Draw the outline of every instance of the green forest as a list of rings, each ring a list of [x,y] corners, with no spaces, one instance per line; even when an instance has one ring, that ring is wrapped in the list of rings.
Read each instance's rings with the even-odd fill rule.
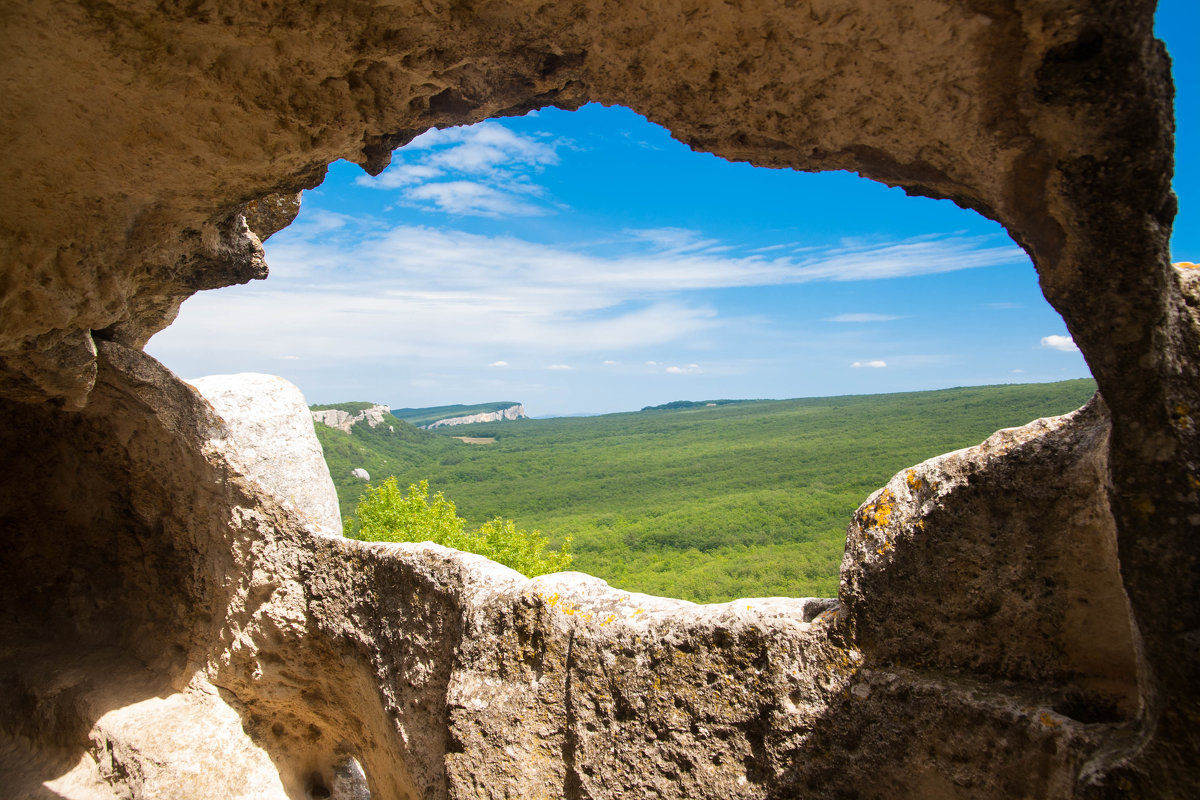
[[[394,475],[401,487],[424,480],[456,504],[458,513],[473,526],[500,516],[546,535],[553,546],[571,536],[574,569],[596,575],[623,589],[710,603],[755,596],[835,596],[846,526],[859,504],[899,470],[941,453],[979,443],[997,429],[1073,410],[1090,398],[1096,386],[1090,379],[1056,383],[977,387],[910,393],[727,403],[686,402],[676,408],[585,417],[506,421],[425,431],[401,422],[390,429],[357,424],[351,434],[316,425],[341,501],[343,518],[349,520],[367,485],[349,474],[355,468],[366,468],[375,486]],[[487,444],[465,444],[458,436],[495,440]]]

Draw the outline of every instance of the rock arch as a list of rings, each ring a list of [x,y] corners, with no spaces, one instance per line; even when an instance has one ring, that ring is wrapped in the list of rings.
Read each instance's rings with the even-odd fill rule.
[[[3,544],[5,743],[32,781],[97,774],[136,793],[172,775],[132,777],[116,732],[145,701],[183,697],[183,720],[206,698],[236,711],[249,745],[268,756],[293,797],[333,783],[337,759],[358,758],[378,796],[829,796],[1166,795],[1196,790],[1200,729],[1200,536],[1200,328],[1195,271],[1170,266],[1172,97],[1167,56],[1152,35],[1153,3],[986,0],[568,3],[348,0],[298,4],[280,0],[110,3],[18,0],[5,8],[0,389],[9,424],[1,436],[9,467],[0,490]],[[259,240],[291,221],[296,191],[319,183],[326,163],[345,156],[378,173],[393,149],[429,127],[588,101],[630,105],[696,148],[769,167],[849,169],[916,193],[948,198],[1001,222],[1034,259],[1044,291],[1087,358],[1104,400],[1072,419],[912,473],[924,490],[900,477],[860,512],[843,572],[842,606],[817,618],[805,603],[697,610],[662,600],[620,597],[586,580],[528,583],[439,551],[370,547],[304,534],[300,523],[227,466],[217,421],[189,389],[139,350],[192,292],[266,276]],[[1008,511],[1004,475],[1081,476],[1060,487],[1077,514],[1057,514],[1059,493],[1031,500],[1021,523],[950,529],[968,546],[989,530],[1019,530],[1030,545],[1060,536],[1122,583],[1077,581],[1069,547],[1006,573],[1017,591],[1051,580],[1050,603],[1028,607],[1064,657],[1030,654],[1028,637],[998,643],[973,660],[952,647],[906,649],[875,610],[895,591],[935,599],[938,576],[893,567],[884,540],[901,556],[920,530],[955,520],[954,503],[992,521]],[[1119,611],[1135,660],[1097,673],[1076,646],[1106,629],[1089,616],[1073,636],[1052,615],[1067,595]],[[1118,684],[1111,708],[1089,693],[1106,681]]]

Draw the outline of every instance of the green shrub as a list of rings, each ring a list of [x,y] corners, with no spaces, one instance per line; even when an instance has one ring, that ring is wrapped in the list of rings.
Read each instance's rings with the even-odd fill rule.
[[[566,570],[573,559],[569,551],[570,539],[566,540],[559,551],[548,550],[549,540],[537,530],[530,532],[516,528],[514,521],[497,517],[478,528],[474,533],[481,549],[473,550],[514,569],[529,577]]]
[[[549,540],[537,530],[531,532],[516,528],[513,521],[497,517],[473,531],[465,531],[465,520],[457,515],[455,504],[439,492],[430,499],[427,479],[408,486],[407,494],[400,492],[394,475],[376,487],[369,484],[356,509],[352,537],[370,541],[415,542],[429,541],[466,552],[477,553],[530,577],[565,570],[571,562],[569,538],[558,551],[548,550]]]

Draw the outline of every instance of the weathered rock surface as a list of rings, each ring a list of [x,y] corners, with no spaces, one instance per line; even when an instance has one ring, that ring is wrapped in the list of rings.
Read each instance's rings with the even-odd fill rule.
[[[510,421],[527,417],[522,403],[511,407],[492,412],[486,412],[442,419],[421,427],[428,429],[434,429],[440,427],[489,422]]]
[[[143,353],[104,342],[94,403],[78,414],[12,403],[9,438],[49,441],[68,451],[49,461],[43,491],[60,484],[63,471],[85,469],[90,497],[121,502],[121,486],[135,499],[138,525],[163,531],[155,548],[136,560],[116,560],[116,575],[96,569],[121,548],[80,547],[61,563],[61,544],[32,535],[17,541],[21,559],[54,577],[82,567],[97,576],[94,585],[70,589],[54,602],[32,603],[41,619],[0,656],[0,685],[8,686],[0,727],[38,747],[62,750],[61,762],[134,796],[156,797],[148,787],[169,786],[172,798],[209,797],[213,784],[190,784],[181,777],[214,763],[206,741],[175,728],[192,710],[251,781],[263,780],[259,752],[266,754],[291,798],[334,786],[346,758],[358,759],[376,797],[830,797],[853,790],[861,796],[1072,797],[1084,766],[1124,733],[1123,717],[1099,719],[1071,693],[1095,687],[1070,669],[1012,670],[1001,679],[975,663],[956,669],[956,643],[930,665],[904,663],[887,637],[867,635],[872,619],[852,592],[845,607],[828,600],[764,598],[707,606],[616,591],[594,578],[569,572],[531,580],[482,558],[433,545],[366,543],[310,533],[299,515],[229,465],[238,453],[209,406]],[[1004,435],[1013,442],[1043,442],[1021,458],[1035,472],[1062,465],[1070,452],[1076,483],[1060,485],[1087,498],[1104,497],[1093,466],[1105,419],[1095,413],[1086,423],[1058,419]],[[921,467],[923,475],[985,473],[998,452],[995,444]],[[75,531],[96,537],[112,508],[96,501],[76,509]],[[1010,508],[1010,497],[987,493],[972,505],[976,513]],[[1028,634],[1000,627],[993,648],[1026,646]],[[1038,598],[1053,608],[1076,597],[1069,583]],[[80,613],[97,595],[107,601],[96,613]],[[895,536],[894,556],[916,545]],[[162,724],[139,724],[156,708]],[[240,729],[227,724],[229,708],[240,716]],[[28,780],[58,779],[52,769]]]
[[[0,488],[0,729],[14,796],[147,796],[208,757],[168,725],[172,714],[241,721],[229,728],[230,775],[256,776],[264,752],[290,798],[331,794],[348,757],[359,760],[375,797],[1188,797],[1200,789],[1200,330],[1193,273],[1170,265],[1172,116],[1168,58],[1153,37],[1153,3],[987,0],[629,3],[282,2],[14,2],[3,8],[0,184],[0,448],[7,466]],[[195,291],[266,277],[261,240],[293,213],[296,191],[318,184],[327,163],[346,157],[377,174],[393,149],[428,128],[589,101],[630,105],[698,149],[771,167],[851,170],[917,194],[945,197],[999,221],[1033,258],[1044,291],[1088,361],[1107,407],[996,439],[979,450],[926,464],[901,474],[857,515],[839,608],[807,621],[811,604],[777,601],[706,609],[649,599],[630,612],[620,594],[568,575],[531,583],[472,558],[425,546],[368,545],[318,533],[245,474],[213,411],[139,349]],[[102,720],[135,719],[148,707],[169,708],[158,743],[173,742],[170,757],[105,759],[143,734]],[[161,791],[178,799],[236,792],[180,781]]]
[[[188,381],[211,405],[229,429],[229,443],[236,455],[232,461],[248,475],[295,509],[315,527],[326,532],[341,535],[342,527],[336,490],[324,459],[322,447],[313,430],[310,414],[300,389],[281,377],[252,373],[209,376]]]
[[[366,469],[360,468],[356,468],[350,472],[355,477],[365,481],[371,481],[370,475]]]
[[[841,598],[860,647],[878,664],[921,667],[1044,685],[1064,714],[1086,721],[1130,720],[1139,710],[1133,640],[1128,605],[1118,571],[1116,532],[1105,492],[1109,420],[1098,397],[1082,410],[1066,416],[1036,421],[1022,428],[999,431],[979,446],[935,458],[900,473],[859,508],[850,527],[842,571]],[[942,590],[932,598],[916,589],[931,584]]]
[[[382,424],[392,424],[394,420],[390,413],[390,408],[385,405],[375,405],[354,414],[337,409],[312,410],[311,414],[314,421],[335,429],[350,433],[353,426],[361,422],[366,422],[372,428]]]

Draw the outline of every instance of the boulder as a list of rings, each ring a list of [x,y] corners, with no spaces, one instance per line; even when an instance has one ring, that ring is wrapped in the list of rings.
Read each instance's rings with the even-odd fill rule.
[[[336,491],[313,427],[312,416],[298,387],[280,377],[253,373],[192,378],[189,383],[209,401],[218,415],[227,425],[235,462],[268,490],[292,506],[318,530],[331,534],[342,535],[342,524]]]

